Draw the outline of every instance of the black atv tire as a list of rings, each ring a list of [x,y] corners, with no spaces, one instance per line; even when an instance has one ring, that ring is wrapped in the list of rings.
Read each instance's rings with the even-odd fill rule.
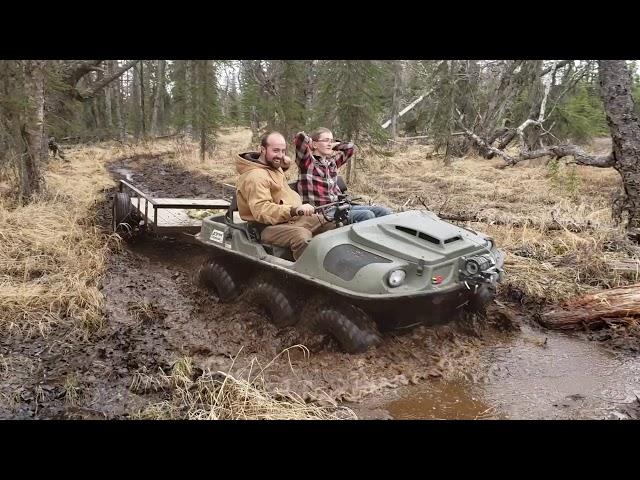
[[[227,303],[232,301],[240,295],[241,291],[240,285],[223,265],[214,259],[209,259],[201,268],[199,272],[199,280],[202,285],[213,290],[219,299],[220,303]]]
[[[372,347],[378,346],[382,342],[382,337],[374,321],[369,316],[359,309],[352,306],[323,304],[305,316],[304,326],[316,332],[326,332],[333,336],[347,353],[362,353]]]
[[[466,308],[468,312],[476,314],[486,314],[486,308],[494,299],[496,290],[494,286],[489,285],[485,284],[478,287],[477,291],[470,300]]]
[[[112,227],[114,232],[116,232],[120,229],[122,229],[121,225],[126,224],[133,227],[136,219],[134,213],[134,208],[131,202],[131,198],[127,193],[121,192],[117,192],[113,200],[112,215]]]
[[[293,304],[283,289],[280,288],[265,280],[258,280],[249,288],[249,302],[266,311],[267,316],[274,325],[280,328],[295,325],[299,319],[296,314]]]

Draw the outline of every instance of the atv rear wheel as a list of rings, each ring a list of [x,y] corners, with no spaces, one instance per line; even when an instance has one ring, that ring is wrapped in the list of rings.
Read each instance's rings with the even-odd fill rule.
[[[201,268],[199,272],[199,280],[202,285],[213,290],[218,297],[221,303],[226,303],[231,301],[238,297],[241,291],[239,282],[234,279],[229,270],[220,263],[214,259],[209,259]]]
[[[343,350],[349,353],[360,353],[377,346],[381,343],[382,337],[374,321],[365,313],[356,307],[349,305],[330,305],[325,303],[314,309],[303,316],[304,320],[303,326],[313,331],[330,333],[338,341]]]
[[[265,311],[270,321],[276,326],[280,328],[297,324],[298,318],[295,313],[293,303],[284,290],[274,285],[266,280],[258,280],[249,288],[249,302],[257,306]]]

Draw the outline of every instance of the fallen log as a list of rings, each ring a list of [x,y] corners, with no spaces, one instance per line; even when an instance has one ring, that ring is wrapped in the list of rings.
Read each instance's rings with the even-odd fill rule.
[[[569,223],[561,223],[552,217],[553,222],[542,225],[532,221],[507,221],[487,218],[478,213],[472,212],[437,212],[438,217],[444,220],[460,222],[469,222],[484,223],[496,225],[508,225],[516,228],[527,227],[540,228],[544,231],[555,231],[566,230],[574,233],[578,233],[588,231],[600,230],[607,227],[605,227],[589,223],[585,224]]]
[[[570,301],[561,306],[540,315],[539,323],[548,328],[558,330],[588,330],[600,328],[612,324],[630,324],[636,322],[640,319],[640,284],[613,288],[594,294],[590,294]]]
[[[155,140],[161,139],[172,138],[178,138],[187,136],[184,133],[180,132],[178,133],[176,133],[163,135],[152,137],[151,138]]]

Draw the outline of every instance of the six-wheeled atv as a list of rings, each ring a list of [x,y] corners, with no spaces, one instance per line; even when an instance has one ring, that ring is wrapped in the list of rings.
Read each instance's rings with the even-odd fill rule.
[[[480,233],[445,222],[429,211],[407,211],[353,224],[348,224],[348,213],[352,200],[345,194],[334,204],[319,208],[320,212],[334,206],[336,228],[313,237],[298,260],[294,261],[289,249],[261,243],[258,226],[239,219],[234,191],[226,213],[206,217],[190,240],[207,246],[211,254],[199,273],[200,282],[215,292],[221,302],[233,301],[244,292],[247,299],[263,307],[272,322],[279,327],[293,326],[331,334],[346,352],[361,352],[381,342],[381,332],[408,328],[422,324],[430,325],[452,321],[466,314],[482,312],[494,296],[497,283],[503,276],[504,253],[496,248],[492,239]],[[193,199],[190,208],[212,208],[213,199],[207,207]],[[125,201],[120,197],[115,200],[121,204]],[[214,208],[225,208],[221,202]],[[155,199],[147,199],[146,206]]]

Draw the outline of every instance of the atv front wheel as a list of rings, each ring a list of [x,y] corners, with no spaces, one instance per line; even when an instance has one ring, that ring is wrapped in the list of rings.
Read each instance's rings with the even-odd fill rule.
[[[313,331],[330,333],[338,341],[343,350],[349,353],[360,353],[377,346],[381,343],[382,338],[374,321],[358,308],[348,305],[329,305],[325,304],[304,316],[305,320],[303,325]]]
[[[259,280],[250,287],[248,300],[253,304],[266,311],[269,320],[276,326],[280,328],[296,324],[298,320],[292,302],[283,289],[280,288],[265,280]]]
[[[492,301],[494,299],[496,290],[494,286],[488,284],[484,284],[479,286],[476,292],[470,300],[466,310],[472,313],[476,313],[485,314],[486,308]]]
[[[199,274],[199,280],[202,285],[213,290],[218,297],[221,303],[226,303],[231,301],[238,297],[240,293],[240,285],[233,277],[229,271],[221,264],[213,259],[209,259],[201,268]]]

